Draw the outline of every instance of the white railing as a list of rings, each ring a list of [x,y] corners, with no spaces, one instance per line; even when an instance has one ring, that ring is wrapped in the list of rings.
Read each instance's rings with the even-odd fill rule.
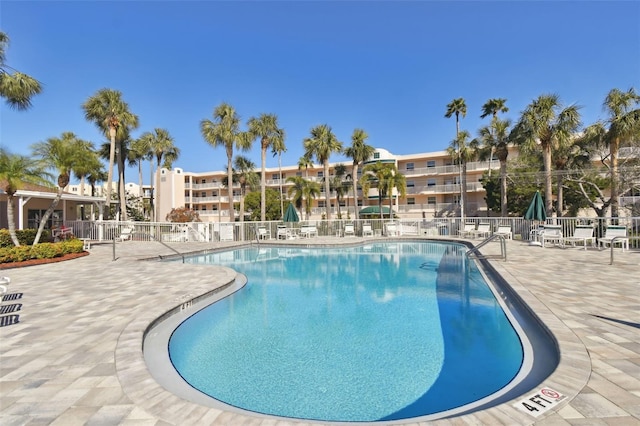
[[[273,236],[277,236],[277,228],[281,221],[220,223],[216,222],[175,223],[98,221],[66,221],[65,226],[71,228],[76,237],[89,239],[93,241],[110,241],[121,236],[124,228],[134,228],[132,240],[157,240],[165,242],[212,242],[224,240],[243,241],[255,241],[258,224],[265,227]],[[297,229],[310,223],[315,225],[319,236],[336,236],[342,233],[346,223],[354,224],[355,235],[362,235],[362,224],[369,224],[376,235],[385,236],[390,222],[394,223],[399,235],[420,236],[441,236],[458,237],[458,231],[464,228],[466,223],[472,223],[476,226],[481,223],[489,223],[491,232],[495,232],[499,225],[509,225],[514,239],[529,240],[531,229],[538,223],[519,217],[471,217],[461,221],[459,217],[450,218],[416,219],[327,220],[303,221],[287,224],[290,228]],[[597,238],[603,235],[607,225],[614,224],[626,226],[631,237],[640,234],[640,217],[602,218],[565,218],[548,218],[546,223],[560,225],[564,236],[572,236],[576,225],[592,224]],[[640,248],[640,239],[631,239],[631,248]],[[224,218],[225,212],[220,212]],[[220,214],[214,210],[215,215]]]

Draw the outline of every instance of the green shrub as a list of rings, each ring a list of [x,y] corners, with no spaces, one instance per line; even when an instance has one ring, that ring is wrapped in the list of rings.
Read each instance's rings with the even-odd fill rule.
[[[37,233],[37,229],[25,229],[23,230],[16,230],[16,235],[20,244],[23,245],[32,245],[34,240]],[[0,229],[0,248],[9,247],[14,247],[14,245],[9,232],[8,229]],[[50,231],[45,229],[41,235],[40,242],[46,242],[51,241]]]
[[[0,263],[5,263],[20,262],[32,259],[48,259],[62,256],[67,254],[83,252],[83,242],[75,238],[70,240],[54,243],[40,243],[35,246],[25,245],[18,247],[13,246],[9,247],[0,247]]]

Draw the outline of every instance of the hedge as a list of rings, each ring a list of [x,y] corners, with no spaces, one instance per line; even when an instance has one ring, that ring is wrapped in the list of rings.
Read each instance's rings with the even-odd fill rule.
[[[80,253],[84,251],[82,241],[78,239],[71,239],[65,241],[54,243],[41,243],[34,246],[30,245],[25,245],[17,247],[0,247],[0,263],[4,263],[19,262],[34,259],[46,259],[58,257],[72,253]]]
[[[37,233],[37,229],[25,229],[23,230],[16,230],[16,235],[18,240],[21,245],[32,245],[34,240]],[[0,229],[0,248],[9,248],[14,247],[14,244],[9,233],[8,229]],[[40,242],[51,242],[50,234],[50,230],[43,230],[40,240]]]

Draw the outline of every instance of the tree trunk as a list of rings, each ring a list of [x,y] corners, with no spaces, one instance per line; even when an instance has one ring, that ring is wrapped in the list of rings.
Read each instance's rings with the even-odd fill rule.
[[[507,183],[507,165],[506,161],[500,161],[500,189],[501,211],[501,217],[508,217],[508,209],[507,190],[508,192]]]
[[[325,205],[326,211],[326,220],[330,220],[331,218],[330,192],[329,171],[329,167],[328,158],[323,161],[324,168],[325,184],[325,199],[326,207]]]
[[[110,137],[110,145],[109,164],[107,181],[106,188],[106,199],[105,204],[106,212],[103,213],[104,219],[110,219],[110,213],[111,195],[113,179],[113,171],[115,159],[115,146],[116,128],[111,125],[109,129]]]
[[[229,222],[235,222],[234,212],[233,189],[233,176],[232,161],[233,153],[232,149],[227,148],[227,159],[228,157],[227,173],[228,183],[227,181],[229,204],[228,208],[229,216]]]
[[[358,205],[357,184],[357,178],[358,164],[354,162],[353,166],[352,175],[353,188],[354,200],[354,213],[355,211],[354,217],[356,221],[359,219]]]
[[[266,218],[266,152],[267,146],[263,138],[261,145],[261,221],[265,222]]]
[[[462,173],[462,183],[461,181],[462,189],[461,193],[462,197],[461,204],[465,213],[468,214],[467,191],[467,166],[466,161],[461,161]]]
[[[562,218],[563,212],[563,178],[561,174],[559,174],[557,178],[557,201],[556,206],[557,216]]]
[[[125,182],[124,157],[122,154],[122,144],[117,154],[118,170],[119,201],[120,211],[120,221],[127,221],[126,201]]]
[[[50,217],[61,198],[62,194],[64,188],[59,187],[58,192],[52,203],[43,216],[40,221],[37,233],[34,239],[33,246],[39,243],[40,238],[44,228],[47,222],[49,217]]]
[[[158,159],[157,163],[155,184],[156,184],[154,192],[155,194],[155,201],[154,205],[155,221],[157,222],[161,222],[160,215],[160,192],[161,194],[160,185],[160,181],[161,177],[160,172],[160,162]]]
[[[551,218],[553,210],[552,201],[552,186],[551,167],[552,161],[551,152],[551,148],[550,144],[546,143],[542,146],[543,150],[544,177],[545,185],[545,207],[547,216]]]
[[[619,145],[620,141],[619,138],[615,138],[610,145],[611,169],[611,188],[610,192],[611,196],[611,216],[617,218],[619,215],[619,199],[618,176],[618,157]]]
[[[12,192],[11,194],[7,194],[7,211],[8,227],[12,242],[17,247],[21,246],[17,238],[15,225],[14,210],[14,201],[15,199]]]

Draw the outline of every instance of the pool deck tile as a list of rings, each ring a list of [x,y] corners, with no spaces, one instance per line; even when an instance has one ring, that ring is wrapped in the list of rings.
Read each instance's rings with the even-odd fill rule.
[[[93,244],[89,256],[70,261],[1,271],[12,279],[8,293],[23,292],[21,300],[2,303],[22,303],[18,323],[0,328],[0,425],[196,425],[299,426],[320,424],[262,417],[205,407],[182,399],[166,391],[148,373],[141,350],[143,332],[155,318],[191,299],[233,281],[236,272],[228,268],[139,261],[153,256],[173,254],[170,250],[156,243],[132,242],[117,243],[114,261],[112,243]],[[439,420],[398,422],[407,425],[640,425],[640,251],[615,252],[615,265],[609,265],[610,251],[532,247],[520,241],[507,241],[508,261],[493,259],[489,262],[512,286],[556,337],[561,355],[560,365],[540,386],[551,387],[568,397],[554,409],[535,418],[513,407],[520,398],[476,413]],[[310,239],[267,243],[286,245],[315,245],[356,244],[376,239],[318,237]],[[175,243],[170,246],[183,253],[236,246],[242,243]],[[489,244],[482,249],[482,254],[499,254],[499,244]]]

